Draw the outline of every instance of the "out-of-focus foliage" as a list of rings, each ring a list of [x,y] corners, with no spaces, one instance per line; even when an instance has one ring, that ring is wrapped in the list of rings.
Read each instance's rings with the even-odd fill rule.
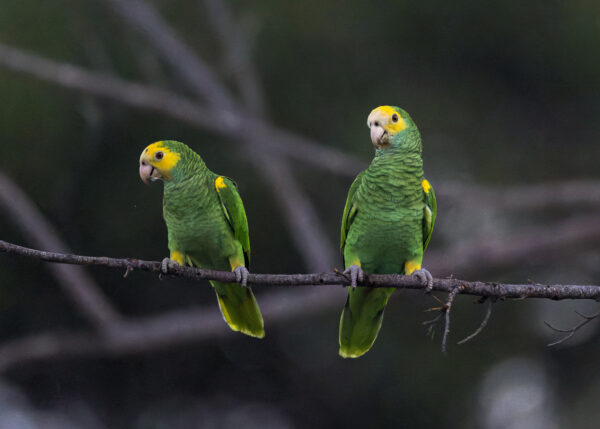
[[[266,325],[267,337],[261,342],[238,335],[132,358],[61,361],[16,368],[5,377],[6,409],[0,407],[0,427],[35,427],[51,413],[55,427],[176,428],[201,427],[319,428],[340,427],[451,428],[590,428],[596,426],[600,396],[599,335],[591,325],[561,349],[546,349],[549,334],[541,322],[562,313],[564,327],[577,322],[572,308],[590,309],[582,303],[507,302],[497,304],[487,329],[472,342],[460,347],[452,343],[447,357],[439,352],[439,335],[431,342],[420,323],[430,315],[422,311],[438,305],[431,297],[399,292],[389,305],[379,340],[361,360],[343,360],[337,357],[337,332],[340,307],[316,316]],[[600,2],[584,1],[476,2],[470,1],[292,2],[235,0],[230,4],[247,31],[273,122],[367,160],[373,155],[365,123],[368,111],[380,104],[397,104],[409,111],[423,133],[425,172],[433,185],[455,179],[498,186],[580,178],[597,178],[600,155]],[[167,252],[159,186],[145,187],[138,178],[138,153],[150,142],[166,138],[184,141],[198,151],[212,170],[237,180],[251,226],[254,272],[300,272],[305,270],[272,198],[235,143],[190,128],[172,120],[70,92],[0,68],[0,168],[24,188],[76,253],[161,259]],[[184,88],[144,42],[99,0],[3,1],[0,5],[0,41],[56,59],[179,91]],[[4,255],[0,259],[0,337],[5,340],[40,331],[87,328],[40,263]],[[131,316],[214,302],[213,290],[206,286],[137,273],[124,280],[120,272],[90,269],[104,291],[122,312]],[[585,249],[567,249],[550,263],[533,259],[502,271],[479,269],[482,280],[544,281],[599,284],[600,246]],[[153,1],[184,39],[230,81],[219,45],[200,1]],[[561,213],[540,213],[530,219],[503,217],[501,211],[486,219],[439,200],[439,225],[430,244],[434,249],[480,229],[501,234],[506,223],[536,224]],[[293,172],[317,206],[332,242],[337,242],[341,214],[349,181],[298,163]],[[485,309],[460,296],[453,311],[451,341],[474,331]],[[24,238],[0,212],[1,239],[20,243]],[[258,299],[270,291],[258,288]]]

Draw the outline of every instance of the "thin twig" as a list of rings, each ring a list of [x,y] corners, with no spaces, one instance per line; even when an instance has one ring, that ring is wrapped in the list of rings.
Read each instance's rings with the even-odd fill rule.
[[[600,311],[592,315],[585,315],[581,313],[576,311],[577,314],[584,319],[579,323],[573,327],[568,329],[562,329],[552,326],[549,322],[545,321],[544,322],[548,327],[557,332],[569,333],[558,340],[546,345],[550,347],[560,344],[569,339],[580,329],[587,324],[593,320],[600,316]]]
[[[434,339],[435,332],[435,328],[437,324],[441,319],[444,315],[443,308],[441,308],[436,310],[440,311],[438,315],[434,318],[430,320],[422,322],[422,325],[427,326],[427,331],[426,335],[432,340]]]
[[[460,345],[465,343],[469,341],[479,334],[480,333],[481,333],[486,326],[490,318],[494,301],[490,299],[489,301],[488,299],[488,306],[486,314],[480,325],[473,333],[457,343],[458,344]]]
[[[441,348],[443,353],[446,353],[446,348],[447,340],[450,330],[450,315],[453,301],[456,295],[461,291],[462,287],[456,287],[451,290],[448,296],[445,306],[444,310],[445,314],[445,326],[443,335]]]

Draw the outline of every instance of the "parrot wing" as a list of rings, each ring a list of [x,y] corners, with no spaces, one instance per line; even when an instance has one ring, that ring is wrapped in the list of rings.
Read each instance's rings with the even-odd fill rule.
[[[348,193],[343,215],[341,227],[341,239],[340,246],[343,254],[346,238],[351,224],[356,214],[357,210],[355,202],[355,196],[356,192],[361,182],[364,171],[359,173],[351,185]]]
[[[236,184],[230,179],[224,176],[217,176],[215,180],[215,186],[223,211],[225,217],[233,232],[235,239],[239,241],[244,252],[245,264],[248,268],[250,260],[250,244],[248,223],[242,200],[237,190]]]
[[[434,226],[437,213],[437,204],[435,194],[433,188],[425,178],[422,182],[424,203],[425,203],[424,209],[423,226],[423,250],[426,250],[431,237]]]

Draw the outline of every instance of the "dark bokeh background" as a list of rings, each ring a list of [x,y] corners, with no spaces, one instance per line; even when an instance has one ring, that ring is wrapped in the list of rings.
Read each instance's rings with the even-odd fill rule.
[[[439,194],[439,220],[430,247],[450,269],[431,268],[434,275],[497,281],[599,284],[600,245],[578,240],[504,263],[479,266],[452,265],[453,252],[464,246],[540,231],[540,240],[554,233],[554,227],[583,215],[600,214],[598,200],[558,207],[516,208],[494,202],[494,193],[526,185],[600,179],[600,54],[600,3],[591,1],[474,2],[470,1],[286,2],[272,1],[228,1],[248,43],[272,123],[367,161],[373,156],[365,121],[370,110],[380,104],[397,104],[411,113],[423,135],[425,172]],[[337,323],[344,299],[341,291],[339,304],[284,320],[267,320],[267,338],[258,342],[234,333],[126,356],[99,356],[26,362],[7,369],[0,383],[0,428],[127,428],[327,428],[331,427],[458,428],[594,428],[600,417],[599,333],[596,321],[556,349],[545,345],[557,337],[542,321],[569,328],[580,320],[573,310],[593,313],[598,304],[586,302],[509,301],[496,304],[489,325],[475,340],[459,347],[456,342],[476,329],[486,310],[471,297],[458,297],[454,306],[448,355],[441,354],[439,325],[431,341],[422,322],[436,316],[423,310],[440,305],[432,297],[402,291],[390,302],[379,338],[370,353],[350,362],[337,357]],[[237,180],[251,226],[254,272],[308,272],[276,203],[238,143],[169,118],[72,91],[0,67],[0,168],[28,194],[74,253],[160,260],[167,254],[159,185],[145,188],[138,178],[139,152],[149,143],[164,138],[185,141],[201,154],[212,170]],[[192,96],[141,35],[127,26],[105,1],[56,0],[52,2],[0,1],[0,42],[40,55]],[[7,341],[42,332],[91,330],[42,263],[4,254],[0,259],[0,339]],[[120,271],[95,268],[88,270],[111,301],[126,317],[149,316],[166,311],[217,304],[208,285],[136,272],[123,279]],[[160,13],[233,89],[233,78],[201,1],[152,1]],[[350,179],[298,161],[290,161],[294,177],[313,202],[332,244],[337,242],[341,213]],[[31,245],[9,217],[0,212],[1,239]],[[488,190],[489,199],[468,198],[473,184]],[[465,192],[443,193],[449,183],[462,185]],[[273,291],[257,286],[258,302]]]

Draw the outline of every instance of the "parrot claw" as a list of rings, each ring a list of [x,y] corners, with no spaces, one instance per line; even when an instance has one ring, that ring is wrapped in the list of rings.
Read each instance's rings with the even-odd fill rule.
[[[412,273],[412,276],[417,278],[426,286],[424,292],[426,293],[430,293],[433,287],[433,278],[429,271],[425,269],[420,269]]]
[[[167,257],[162,260],[161,265],[161,270],[163,274],[168,274],[168,272],[170,268],[179,267],[179,263],[178,263],[174,260]]]
[[[249,273],[248,269],[244,266],[241,265],[237,267],[232,271],[235,273],[236,278],[236,282],[240,284],[245,287],[247,286],[247,281]]]
[[[357,265],[351,265],[350,267],[343,272],[343,274],[349,274],[350,276],[351,282],[351,286],[352,288],[356,288],[357,284],[357,280],[361,283],[364,279],[364,274],[362,268]]]

